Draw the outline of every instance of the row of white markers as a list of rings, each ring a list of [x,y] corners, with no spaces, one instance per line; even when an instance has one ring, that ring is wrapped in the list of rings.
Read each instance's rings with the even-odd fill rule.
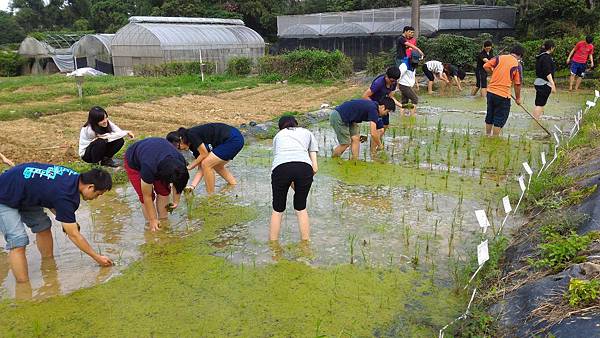
[[[554,125],[555,132],[553,134],[555,141],[553,159],[547,163],[545,153],[541,151],[541,167],[535,175],[538,176],[552,164],[558,158],[558,149],[562,140],[566,139],[567,143],[579,132],[581,120],[584,114],[588,112],[590,108],[595,106],[600,97],[600,92],[596,89],[593,101],[586,101],[586,106],[585,110],[579,110],[574,116],[574,124],[568,134],[568,138],[558,126]],[[522,162],[523,167],[528,176],[527,184],[525,184],[525,175],[518,176],[518,181],[521,191],[520,197],[515,208],[513,210],[508,196],[504,196],[502,200],[505,216],[496,235],[500,234],[509,216],[516,213],[534,175],[534,171],[527,162]],[[478,273],[489,259],[488,240],[486,239],[477,246],[478,268],[464,287],[465,290],[474,279]],[[445,330],[460,320],[466,319],[476,294],[477,288],[474,288],[465,312],[460,316],[442,328],[439,332],[439,338],[443,338]],[[483,233],[486,234],[487,230],[491,225],[486,214],[485,210],[475,210],[475,214]]]

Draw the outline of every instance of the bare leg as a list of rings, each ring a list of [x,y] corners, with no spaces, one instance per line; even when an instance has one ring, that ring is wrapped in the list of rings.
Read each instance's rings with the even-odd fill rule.
[[[158,215],[157,215],[159,219],[164,219],[168,218],[168,212],[166,208],[169,203],[170,198],[168,197],[170,196],[166,196],[158,195],[157,193],[155,204],[156,202],[156,207]]]
[[[353,160],[357,160],[359,155],[360,141],[360,135],[353,135],[355,136],[351,136],[351,146],[352,158]]]
[[[433,81],[428,81],[428,93],[431,94],[433,93]]]
[[[573,86],[575,79],[575,75],[573,74],[571,74],[569,80],[569,91],[572,91],[573,90]]]
[[[413,107],[411,111],[411,116],[416,116],[417,114],[417,109],[416,105],[413,105]]]
[[[473,87],[471,93],[472,96],[475,96],[476,95],[480,88],[476,87]]]
[[[206,190],[209,195],[215,193],[215,172],[214,170],[216,166],[226,163],[226,161],[224,161],[219,158],[211,152],[201,163],[202,173],[203,171],[206,186]]]
[[[541,117],[543,113],[544,107],[539,106],[535,106],[534,110],[533,111],[533,115],[536,120],[539,120]]]
[[[341,156],[349,146],[349,144],[341,144],[334,148],[332,155],[333,158]]]
[[[36,244],[42,258],[53,257],[53,239],[51,230],[50,228],[36,234]]]
[[[580,85],[582,81],[582,78],[581,77],[577,77],[576,81],[575,90],[575,91],[579,90]]]
[[[499,127],[495,127],[495,125],[492,130],[493,136],[499,136],[502,130],[503,129]]]
[[[225,169],[225,164],[228,163],[227,161],[214,167],[214,169],[222,178],[226,180],[229,185],[236,185],[237,183],[236,179],[234,177],[231,173],[226,167]]]
[[[307,209],[305,209],[300,211],[296,211],[296,213],[298,220],[301,237],[301,240],[305,241],[309,240],[310,230],[309,218],[308,214]]]
[[[486,97],[487,93],[487,89],[486,88],[482,88],[481,91],[481,97]]]
[[[278,212],[273,210],[272,212],[270,225],[270,229],[269,240],[272,241],[278,241],[281,223],[283,216],[283,212]]]
[[[28,274],[28,268],[26,254],[26,247],[15,248],[10,250],[9,255],[9,262],[14,276],[17,282],[20,283],[28,282],[29,279]]]
[[[492,136],[492,129],[493,125],[491,124],[486,124],[486,135],[488,136]]]

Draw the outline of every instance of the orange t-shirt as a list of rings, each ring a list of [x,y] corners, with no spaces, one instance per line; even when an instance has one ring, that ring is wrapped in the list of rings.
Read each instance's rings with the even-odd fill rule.
[[[510,98],[512,84],[519,85],[522,83],[522,67],[518,60],[513,55],[500,55],[493,58],[483,65],[484,69],[491,69],[493,72],[489,83],[488,84],[487,91],[502,97]]]

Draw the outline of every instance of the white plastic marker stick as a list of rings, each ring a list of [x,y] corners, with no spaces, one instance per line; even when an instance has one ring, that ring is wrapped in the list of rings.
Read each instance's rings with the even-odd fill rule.
[[[554,155],[552,160],[550,161],[546,167],[547,169],[557,158],[558,154],[557,154],[559,145],[555,145],[554,151]]]
[[[487,228],[491,226],[488,219],[486,214],[484,210],[476,210],[475,213],[480,227],[483,228],[483,233],[486,233],[487,229]]]
[[[546,165],[546,161],[545,152],[541,152],[541,158],[542,166],[539,171],[537,175],[538,178],[545,167]]]
[[[577,118],[580,122],[583,116],[582,110],[579,110],[577,114]]]
[[[511,207],[509,196],[507,195],[508,196],[504,196],[502,200],[504,208],[505,214],[506,214],[505,217],[502,222],[499,230],[498,231],[497,235],[500,235],[503,228],[512,210],[512,205]]]
[[[480,243],[477,247],[478,264],[481,266],[486,262],[489,260],[488,241],[488,240],[483,241],[485,242]]]
[[[595,96],[596,98],[600,98],[600,91],[596,90],[595,91]]]
[[[554,137],[556,141],[557,146],[559,143],[560,145],[560,140],[557,134],[555,133],[553,133]]]
[[[595,102],[591,101],[587,100],[589,101],[586,101],[586,105],[589,107],[593,107],[597,104]]]
[[[524,178],[521,174],[518,179],[519,184],[522,191],[522,193],[514,210],[514,213],[516,213],[524,195],[526,190],[526,187],[524,182]]]
[[[529,188],[530,184],[532,179],[533,171],[527,162],[523,162],[522,164],[525,170],[529,176],[528,185],[527,183],[527,188]]]
[[[561,135],[563,133],[561,129],[556,125],[554,125],[554,127]]]
[[[469,314],[470,308],[474,299],[477,289],[476,287],[473,291],[472,295],[469,302],[466,310],[464,314],[455,319],[451,322],[443,327],[439,332],[438,338],[444,338],[444,332],[446,329],[460,320],[466,319],[468,314]]]

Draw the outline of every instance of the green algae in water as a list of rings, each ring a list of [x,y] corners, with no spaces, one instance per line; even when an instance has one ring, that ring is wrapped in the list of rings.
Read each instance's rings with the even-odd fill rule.
[[[202,221],[202,230],[187,238],[166,243],[151,243],[144,245],[144,257],[125,271],[124,275],[98,286],[38,302],[0,302],[0,324],[3,336],[58,336],[62,335],[111,337],[120,336],[313,336],[316,327],[319,334],[332,335],[368,336],[378,332],[389,331],[401,324],[410,334],[431,336],[459,311],[466,298],[454,295],[449,289],[436,287],[415,271],[403,272],[396,268],[365,268],[360,266],[344,265],[328,268],[313,268],[302,263],[283,261],[264,267],[239,266],[213,254],[216,250],[210,244],[222,229],[234,224],[248,221],[257,215],[250,207],[237,206],[217,196],[199,201],[191,213]]]

